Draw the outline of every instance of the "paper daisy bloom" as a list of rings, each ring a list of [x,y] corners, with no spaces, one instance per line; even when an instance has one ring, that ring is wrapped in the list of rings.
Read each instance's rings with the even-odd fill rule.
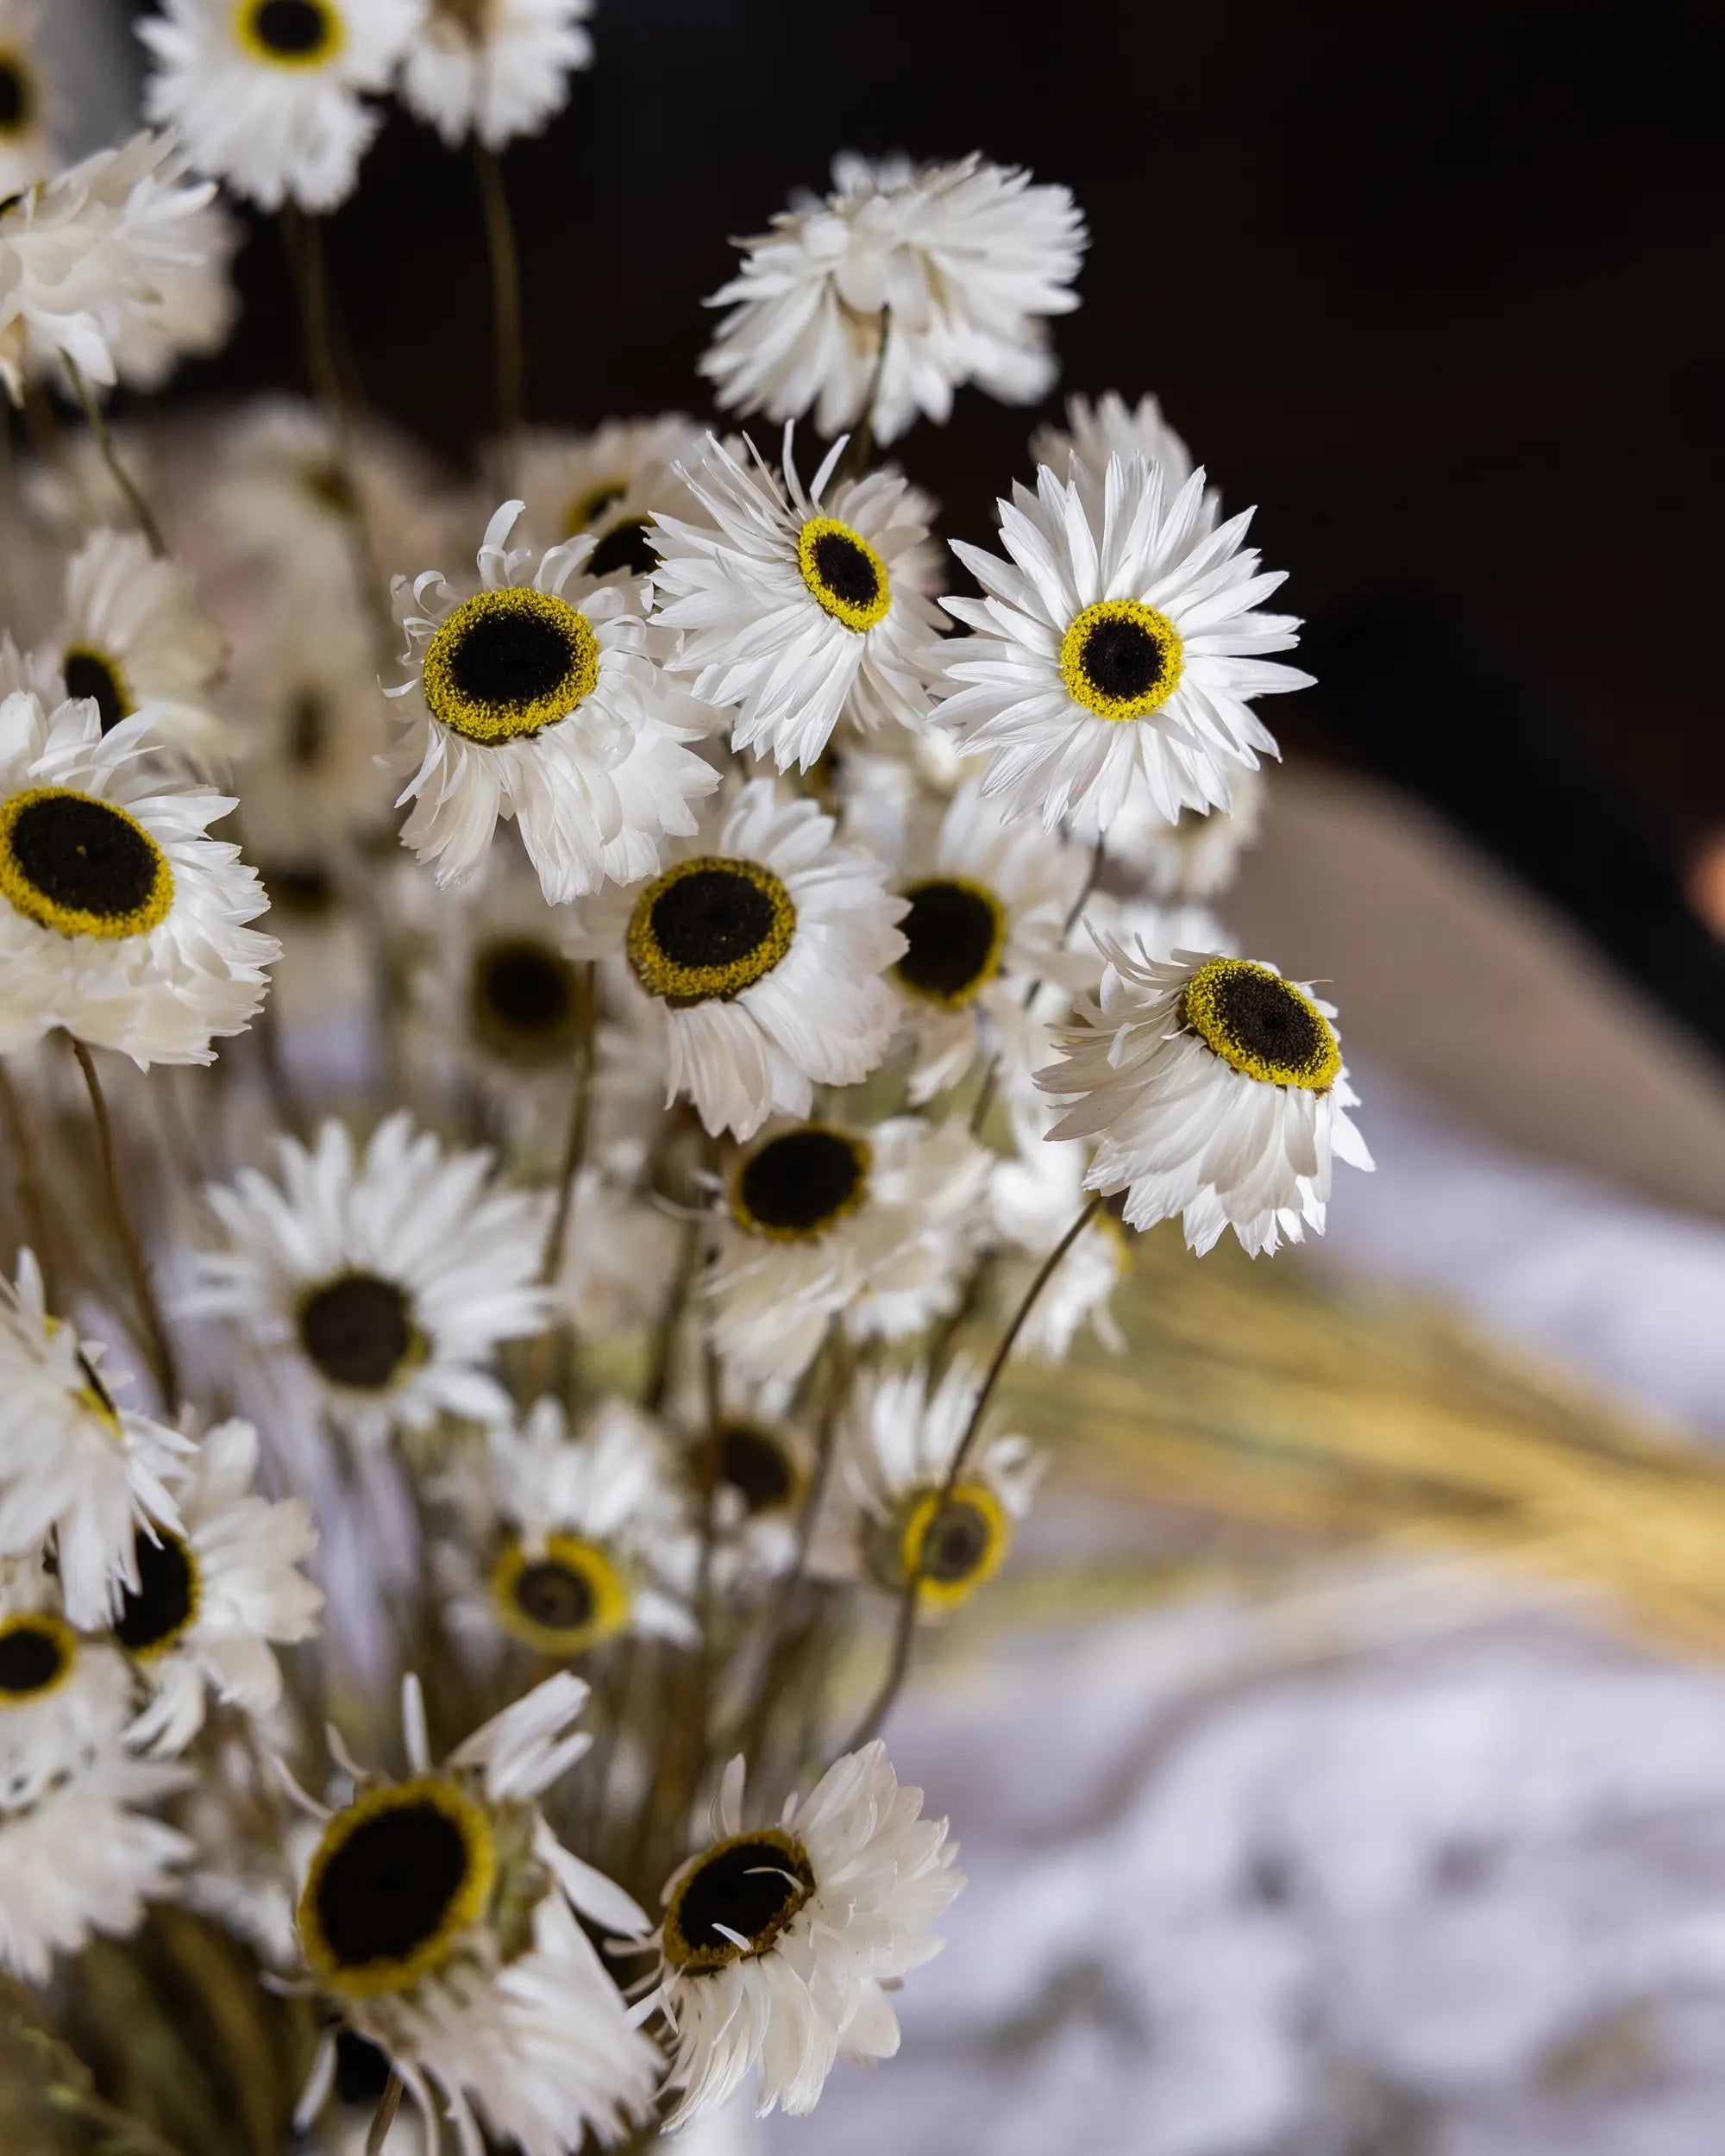
[[[546,550],[524,583],[535,551],[506,546],[524,505],[512,500],[492,516],[478,556],[481,588],[463,599],[434,571],[394,583],[411,676],[388,693],[405,699],[406,735],[394,753],[398,771],[411,774],[400,799],[413,803],[401,837],[445,884],[465,881],[483,862],[500,818],[514,818],[549,904],[565,904],[606,881],[631,882],[655,871],[667,835],[688,835],[697,827],[693,803],[718,785],[718,772],[687,745],[713,730],[717,716],[666,678],[645,653],[646,630],[620,590],[582,578],[573,598],[566,594],[593,545],[586,537]]]
[[[410,1113],[398,1110],[379,1125],[361,1153],[344,1125],[326,1119],[311,1150],[286,1136],[276,1139],[277,1180],[253,1169],[206,1194],[225,1247],[199,1254],[186,1310],[242,1319],[255,1339],[289,1357],[323,1410],[358,1443],[381,1442],[392,1429],[427,1429],[442,1413],[490,1423],[509,1415],[509,1397],[485,1366],[499,1342],[531,1336],[543,1322],[544,1294],[536,1285],[544,1212],[537,1194],[487,1186],[492,1159],[485,1150],[447,1154],[432,1134],[415,1131]]]
[[[782,483],[756,454],[752,471],[713,439],[701,464],[685,467],[684,477],[706,521],[659,516],[655,521],[661,561],[655,576],[656,621],[680,635],[676,666],[693,675],[695,693],[717,705],[737,708],[731,745],[806,771],[822,753],[842,717],[867,730],[892,720],[915,728],[930,712],[926,651],[938,632],[938,617],[930,599],[937,559],[926,536],[926,501],[895,473],[879,473],[825,490],[844,445],[835,443],[805,493],[794,466],[787,428]]]
[[[567,101],[569,73],[591,66],[593,44],[582,23],[592,12],[592,0],[430,0],[423,28],[407,45],[402,62],[399,94],[410,110],[434,128],[450,148],[474,136],[494,152],[516,137],[538,133]]]
[[[1247,699],[1307,686],[1309,676],[1262,655],[1295,644],[1297,620],[1256,611],[1284,579],[1260,572],[1257,553],[1241,547],[1251,512],[1205,528],[1201,471],[1172,491],[1159,467],[1135,456],[1110,461],[1100,479],[1080,468],[1068,479],[1043,467],[1034,492],[1019,486],[999,507],[1007,560],[957,541],[953,548],[976,577],[986,596],[941,602],[974,633],[943,647],[948,693],[936,718],[956,730],[965,754],[988,757],[984,788],[1014,813],[1038,812],[1050,829],[1066,818],[1081,836],[1105,832],[1138,790],[1166,822],[1187,808],[1228,807],[1232,774],[1276,746]]]
[[[364,93],[382,93],[421,18],[420,0],[166,0],[163,13],[141,18],[137,28],[154,61],[144,93],[149,118],[178,132],[196,166],[268,211],[290,200],[314,215],[333,210],[354,190],[361,159],[380,126],[379,114],[362,101]]]
[[[282,1695],[282,1673],[273,1647],[313,1636],[323,1595],[299,1570],[317,1541],[303,1498],[271,1501],[254,1490],[259,1439],[251,1424],[235,1418],[216,1426],[203,1438],[174,1484],[179,1514],[179,1530],[157,1523],[135,1537],[137,1584],[125,1588],[112,1632],[154,1695],[131,1731],[133,1742],[166,1754],[180,1752],[204,1724],[207,1693],[256,1717],[269,1714]]]
[[[908,947],[891,975],[903,998],[903,1019],[916,1044],[909,1096],[918,1105],[960,1081],[981,1051],[995,1055],[1008,1093],[1027,1088],[1031,1071],[1047,1056],[1047,1006],[1063,1015],[1070,989],[1095,981],[1095,959],[1082,950],[1067,950],[1067,924],[1085,886],[1085,854],[1026,820],[1008,822],[973,778],[963,782],[944,810],[919,803],[903,835],[892,880],[910,908],[900,925]]]
[[[793,1380],[808,1365],[831,1319],[840,1315],[853,1338],[904,1337],[956,1306],[961,1261],[975,1244],[991,1156],[971,1138],[960,1120],[936,1124],[901,1116],[861,1131],[815,1121],[774,1130],[741,1156],[730,1172],[719,1255],[709,1280],[711,1338],[724,1361],[745,1378]]]
[[[588,2134],[608,2147],[648,2108],[658,2054],[630,2022],[619,1992],[577,1917],[608,1934],[638,1936],[648,1920],[619,1887],[561,1846],[535,1801],[588,1749],[592,1738],[569,1728],[587,1699],[586,1685],[562,1672],[536,1687],[467,1739],[440,1767],[432,1765],[417,1682],[403,1685],[408,1778],[362,1777],[351,1803],[332,1814],[316,1805],[322,1827],[298,1897],[298,1930],[306,1971],[351,2029],[383,2050],[418,2108],[430,2149],[440,2144],[439,2106],[471,2156],[488,2143],[518,2147],[524,2156],[568,2156]],[[336,2082],[336,2039],[327,2034],[298,2114],[303,2125],[315,2116]]]
[[[28,1250],[21,1253],[16,1285],[0,1279],[0,1555],[35,1557],[53,1538],[67,1618],[80,1627],[99,1626],[117,1606],[122,1589],[139,1584],[134,1535],[154,1520],[179,1526],[179,1516],[168,1479],[189,1441],[164,1425],[118,1404],[125,1382],[104,1375],[102,1345],[82,1339],[71,1322],[49,1313],[37,1261]]]
[[[720,405],[790,420],[813,410],[817,428],[830,436],[869,416],[877,441],[896,440],[921,412],[938,423],[949,417],[954,389],[972,381],[1004,401],[1031,404],[1044,394],[1055,377],[1044,319],[1077,305],[1070,287],[1086,245],[1083,222],[1068,191],[973,156],[917,170],[901,160],[875,164],[852,154],[835,160],[832,190],[822,202],[806,197],[774,219],[771,232],[739,243],[747,250],[741,272],[708,302],[729,309],[701,365]]]
[[[1201,904],[1227,890],[1235,881],[1240,856],[1258,839],[1268,786],[1263,770],[1246,768],[1232,774],[1228,808],[1183,809],[1171,824],[1157,813],[1145,795],[1136,795],[1107,829],[1108,861],[1139,878],[1151,895],[1176,908]],[[1188,939],[1189,948],[1218,948],[1202,942]]]
[[[1179,1214],[1190,1248],[1207,1252],[1229,1225],[1252,1256],[1323,1230],[1334,1158],[1368,1170],[1373,1161],[1346,1111],[1358,1104],[1342,1060],[1333,1007],[1263,962],[1180,951],[1164,962],[1106,940],[1101,996],[1081,1007],[1079,1025],[1063,1037],[1063,1056],[1037,1082],[1068,1108],[1051,1136],[1095,1139],[1097,1149],[1085,1186],[1104,1193],[1126,1192],[1125,1221],[1138,1230]]]
[[[674,1590],[693,1574],[687,1506],[664,1437],[651,1420],[624,1400],[602,1401],[572,1436],[561,1401],[548,1395],[536,1401],[518,1427],[504,1426],[489,1432],[484,1456],[460,1462],[442,1480],[439,1489],[467,1529],[461,1562],[471,1548],[483,1553],[484,1579],[465,1586],[453,1614],[471,1628],[502,1633],[543,1656],[572,1658],[625,1633],[692,1641],[697,1634],[688,1609]]]
[[[144,707],[151,707],[152,738],[202,763],[221,755],[232,744],[210,706],[210,693],[227,655],[223,633],[196,605],[189,577],[177,561],[156,559],[141,534],[103,530],[92,534],[66,565],[63,615],[55,636],[67,697],[95,700],[104,735]]]
[[[55,1583],[33,1559],[0,1561],[0,1811],[16,1810],[84,1762],[96,1747],[118,1738],[129,1723],[132,1687],[124,1663],[110,1646],[82,1637],[66,1621]]]
[[[807,2115],[839,2057],[866,2062],[894,2055],[900,2030],[884,1990],[934,1956],[944,1943],[929,1932],[963,1884],[945,1821],[921,1817],[922,1790],[900,1784],[879,1741],[837,1759],[806,1799],[788,1801],[780,1824],[750,1829],[743,1825],[743,1760],[728,1767],[714,1810],[712,1844],[685,1864],[667,1884],[649,2001],[669,2025],[669,2088],[682,2092],[669,2122],[674,2128],[721,2108],[753,2072],[757,2114]]]
[[[1077,393],[1066,399],[1066,427],[1041,426],[1031,436],[1030,453],[1037,466],[1051,467],[1057,476],[1070,477],[1075,467],[1103,482],[1111,457],[1125,462],[1138,455],[1162,468],[1165,490],[1170,498],[1185,486],[1197,467],[1185,440],[1167,423],[1157,399],[1147,394],[1130,407],[1118,392],[1110,391],[1096,400]],[[1220,495],[1213,489],[1203,493],[1196,520],[1197,529],[1211,530],[1220,517]]]
[[[96,1934],[123,1939],[139,1927],[150,1901],[169,1897],[176,1891],[175,1867],[195,1854],[189,1838],[141,1808],[185,1789],[192,1777],[182,1767],[137,1759],[111,1737],[34,1799],[15,1808],[0,1802],[0,1967],[35,1985],[48,1982],[56,1953],[76,1953]]]
[[[243,925],[267,910],[266,894],[235,846],[207,837],[207,827],[234,808],[234,800],[177,775],[144,751],[164,744],[148,709],[104,734],[94,699],[69,699],[48,715],[35,695],[19,692],[0,703],[0,1054],[29,1046],[58,1025],[86,1043],[123,1051],[139,1064],[211,1062],[216,1038],[244,1031],[264,1000],[267,968],[280,954],[276,939]]]
[[[34,47],[40,19],[36,8],[22,0],[0,0],[0,200],[19,192],[47,176],[58,162],[48,129],[50,92]]]
[[[514,466],[525,504],[524,524],[541,543],[553,544],[590,535],[594,546],[582,567],[586,576],[640,589],[659,563],[653,518],[656,513],[693,514],[694,505],[677,467],[699,460],[706,431],[687,415],[673,412],[642,419],[608,420],[588,435],[531,432],[518,444]]]
[[[1028,1510],[1044,1463],[1022,1437],[1001,1436],[973,1447],[959,1478],[947,1492],[945,1482],[978,1395],[980,1375],[963,1363],[956,1363],[936,1387],[923,1369],[861,1381],[850,1401],[842,1430],[842,1468],[856,1507],[856,1571],[895,1595],[916,1575],[919,1608],[931,1614],[953,1608],[996,1574],[1010,1550],[1014,1522]]]
[[[184,179],[185,161],[172,139],[141,132],[120,147],[103,150],[18,195],[0,200],[0,375],[15,403],[22,401],[26,379],[73,368],[95,389],[110,388],[119,378],[122,354],[132,360],[168,336],[179,318],[175,279],[197,273],[226,244],[208,213],[213,186]]]
[[[608,893],[580,908],[569,948],[587,958],[624,955],[633,985],[659,1012],[669,1101],[687,1093],[708,1131],[750,1138],[774,1112],[806,1114],[815,1085],[850,1085],[878,1063],[894,1028],[894,1000],[881,974],[905,949],[895,925],[905,903],[886,891],[882,867],[833,842],[834,824],[811,800],[783,799],[770,780],[756,780],[710,814],[693,842],[674,848],[663,870],[633,893]]]

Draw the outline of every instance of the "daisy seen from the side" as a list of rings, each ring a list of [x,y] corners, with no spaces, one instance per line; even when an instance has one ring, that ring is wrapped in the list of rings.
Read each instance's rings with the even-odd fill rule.
[[[584,25],[593,0],[429,0],[423,26],[406,46],[401,66],[400,96],[416,116],[435,127],[446,145],[454,148],[471,136],[494,152],[516,137],[539,133],[568,100],[570,74],[592,65],[593,41]]]

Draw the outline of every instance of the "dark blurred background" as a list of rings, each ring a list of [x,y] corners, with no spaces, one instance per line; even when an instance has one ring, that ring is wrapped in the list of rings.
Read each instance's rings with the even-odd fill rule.
[[[885,0],[823,10],[783,0],[599,0],[597,63],[549,135],[506,157],[528,292],[529,406],[535,419],[569,423],[701,401],[693,367],[709,324],[698,302],[729,273],[728,235],[756,232],[796,186],[819,185],[837,147],[950,156],[975,147],[1075,190],[1093,231],[1080,311],[1057,326],[1067,387],[1156,392],[1233,504],[1263,503],[1256,535],[1310,626],[1305,656],[1321,685],[1271,714],[1286,743],[1373,770],[1412,789],[1565,910],[1697,1033],[1725,1050],[1725,948],[1688,900],[1725,825],[1725,739],[1705,637],[1717,603],[1714,469],[1721,343],[1717,12],[1461,0],[1437,10],[1218,0],[1199,9],[1079,0],[1032,14],[961,0]],[[340,306],[372,399],[430,441],[459,451],[486,422],[489,287],[468,164],[397,112],[329,236]],[[948,530],[984,536],[991,496],[1026,469],[1029,416],[967,395],[950,429],[919,429],[900,447],[908,469],[945,502]],[[221,362],[187,373],[181,396],[296,379],[296,334],[276,235],[260,229],[241,264],[246,317]]]

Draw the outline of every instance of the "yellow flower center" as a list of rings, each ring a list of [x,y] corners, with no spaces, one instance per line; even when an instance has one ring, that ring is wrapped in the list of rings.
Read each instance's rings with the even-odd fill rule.
[[[864,632],[884,618],[891,604],[890,581],[882,559],[859,533],[835,518],[812,517],[802,526],[798,542],[799,566],[805,585],[825,612],[854,631]]]
[[[771,870],[750,860],[699,856],[678,863],[649,883],[634,905],[624,943],[629,962],[643,990],[678,1006],[735,998],[759,981],[781,961],[790,948],[796,924],[795,907],[783,882]]]
[[[369,1789],[328,1822],[312,1858],[298,1908],[300,1938],[308,1966],[327,1989],[348,1998],[362,1999],[404,1990],[447,1962],[463,1933],[486,1912],[497,1872],[497,1846],[489,1820],[475,1802],[456,1783],[436,1775]]]
[[[1085,609],[1070,624],[1062,641],[1059,663],[1063,685],[1073,700],[1110,723],[1139,719],[1158,710],[1177,689],[1183,672],[1183,643],[1177,629],[1167,617],[1137,600],[1102,600]]]
[[[1197,968],[1181,995],[1182,1021],[1232,1068],[1257,1081],[1321,1093],[1331,1086],[1342,1068],[1339,1042],[1323,1014],[1302,990],[1268,968],[1242,960],[1219,956]]]
[[[488,745],[531,735],[568,717],[597,686],[601,652],[594,629],[580,611],[560,598],[526,586],[482,592],[459,605],[436,632],[425,653],[423,683],[428,705],[436,719],[474,743]]]
[[[48,1613],[31,1613],[0,1620],[0,1709],[46,1697],[66,1681],[74,1665],[78,1650],[77,1636],[61,1619]]]
[[[238,42],[250,56],[271,66],[306,70],[324,67],[339,54],[346,43],[346,27],[342,13],[331,0],[238,0],[233,20]]]
[[[618,1633],[627,1623],[631,1606],[630,1588],[610,1557],[597,1545],[571,1535],[555,1534],[531,1550],[515,1539],[504,1545],[492,1568],[490,1584],[500,1621],[511,1635],[542,1654],[560,1658],[577,1656]]]
[[[906,1576],[919,1575],[919,1601],[926,1607],[946,1608],[960,1602],[997,1571],[1011,1544],[1011,1525],[993,1490],[982,1483],[959,1483],[944,1498],[938,1489],[925,1491],[915,1499],[906,1514],[899,1553]]]
[[[0,893],[26,918],[62,934],[119,940],[151,932],[167,917],[175,896],[172,869],[158,843],[127,810],[71,788],[43,787],[25,790],[0,803]]]

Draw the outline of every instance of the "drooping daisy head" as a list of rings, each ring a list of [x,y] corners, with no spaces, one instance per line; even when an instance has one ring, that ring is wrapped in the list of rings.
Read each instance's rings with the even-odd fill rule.
[[[927,650],[939,624],[931,597],[938,565],[926,534],[930,505],[894,473],[828,486],[841,448],[834,446],[805,492],[795,470],[787,427],[782,479],[752,451],[747,465],[711,436],[704,460],[684,469],[697,514],[655,519],[661,562],[655,577],[656,621],[679,633],[678,667],[692,674],[696,694],[736,711],[731,744],[806,771],[821,755],[841,718],[866,730],[893,721],[915,728],[930,711]]]
[[[955,550],[975,575],[986,597],[942,601],[973,633],[944,647],[949,693],[937,715],[957,731],[966,753],[988,756],[984,788],[1014,813],[1036,810],[1049,828],[1066,818],[1079,836],[1104,834],[1138,793],[1169,823],[1185,808],[1228,807],[1232,775],[1276,744],[1249,705],[1252,696],[1304,686],[1310,677],[1263,655],[1295,642],[1296,620],[1257,611],[1283,578],[1260,573],[1258,554],[1241,547],[1251,511],[1211,528],[1204,519],[1201,471],[1172,490],[1161,467],[1137,456],[1110,460],[1100,479],[1078,466],[1066,479],[1044,467],[1033,492],[1019,486],[1000,507],[1006,560],[956,541]]]
[[[775,1127],[737,1156],[726,1178],[724,1224],[718,1257],[709,1281],[712,1339],[724,1359],[744,1377],[793,1380],[808,1364],[830,1320],[839,1316],[855,1338],[901,1338],[955,1306],[961,1267],[978,1233],[989,1157],[957,1120],[933,1124],[902,1116],[862,1131],[819,1121]]]
[[[250,1424],[236,1419],[217,1425],[203,1436],[174,1478],[179,1525],[154,1522],[135,1535],[137,1583],[124,1589],[111,1630],[153,1696],[132,1732],[134,1741],[172,1755],[182,1750],[203,1724],[209,1695],[256,1717],[268,1714],[282,1696],[282,1675],[272,1643],[289,1643],[312,1636],[323,1597],[300,1569],[318,1539],[303,1498],[269,1501],[255,1490],[258,1435]]]
[[[135,1537],[154,1520],[177,1526],[179,1516],[169,1484],[176,1457],[188,1448],[184,1437],[124,1404],[125,1381],[104,1370],[104,1350],[48,1310],[41,1269],[28,1250],[21,1255],[16,1284],[0,1279],[0,1556],[36,1561],[52,1539],[66,1613],[74,1626],[97,1626],[117,1606],[123,1590],[139,1584]]]
[[[348,1806],[325,1813],[298,1898],[298,1932],[305,1969],[352,2030],[380,2047],[401,2077],[436,2147],[441,2111],[455,2122],[464,2147],[480,2148],[482,2135],[533,2156],[561,2156],[588,2131],[607,2146],[648,2106],[657,2054],[630,2023],[618,1990],[577,1917],[606,1935],[637,1935],[648,1921],[623,1890],[559,1844],[536,1802],[586,1751],[592,1739],[570,1728],[587,1698],[587,1686],[564,1672],[534,1689],[434,1766],[416,1681],[403,1687],[408,1777],[362,1777]],[[298,2109],[302,2122],[314,2115],[334,2084],[337,2056],[332,2031]]]
[[[154,61],[144,93],[150,118],[179,132],[195,165],[265,210],[278,210],[289,199],[312,214],[331,210],[353,191],[360,161],[379,126],[379,114],[363,102],[365,94],[382,92],[422,16],[420,0],[165,0],[164,11],[141,19],[137,28]]]
[[[685,414],[670,412],[643,419],[609,420],[588,434],[531,433],[520,442],[514,466],[525,505],[524,524],[541,545],[555,545],[587,536],[594,543],[582,566],[585,575],[639,592],[659,563],[658,540],[652,523],[656,514],[692,515],[695,507],[677,467],[699,459],[706,431]]]
[[[493,152],[514,138],[538,133],[567,101],[570,73],[592,65],[593,42],[582,24],[592,11],[593,0],[430,0],[423,28],[408,45],[402,65],[400,95],[416,116],[434,127],[451,148],[473,135]]]
[[[85,1042],[123,1051],[139,1063],[212,1062],[215,1039],[244,1031],[263,1001],[267,968],[280,955],[276,939],[244,926],[267,906],[254,870],[239,861],[237,849],[205,833],[235,803],[177,774],[147,750],[164,745],[149,708],[104,734],[97,702],[71,699],[49,714],[33,693],[17,693],[0,703],[0,1054],[29,1045],[59,1025]]]
[[[488,1433],[484,1451],[457,1461],[440,1484],[467,1532],[455,1561],[461,1589],[452,1614],[469,1629],[505,1637],[538,1655],[560,1659],[575,1658],[626,1633],[689,1640],[694,1631],[684,1598],[693,1568],[687,1504],[665,1438],[651,1420],[622,1400],[603,1401],[572,1434],[561,1402],[549,1395],[537,1401],[520,1424],[499,1426]]]
[[[940,1950],[930,1930],[963,1884],[945,1822],[921,1817],[922,1791],[899,1784],[880,1742],[836,1760],[806,1800],[791,1798],[778,1825],[744,1825],[743,1759],[728,1767],[714,1810],[712,1843],[690,1858],[667,1883],[651,2002],[668,2023],[672,2057],[668,2083],[681,2095],[670,2122],[675,2127],[720,2109],[753,2071],[758,2111],[807,2115],[838,2057],[863,2061],[893,2055],[899,2029],[883,1990]]]
[[[188,575],[177,561],[156,558],[140,534],[102,530],[91,535],[66,563],[62,613],[55,640],[67,697],[95,701],[104,735],[147,705],[151,707],[153,736],[201,767],[220,759],[231,750],[231,738],[211,709],[211,692],[226,656],[222,632],[198,607]]]
[[[668,1101],[687,1093],[708,1131],[751,1138],[773,1112],[807,1113],[814,1086],[853,1084],[879,1062],[893,1028],[894,1000],[881,975],[904,948],[894,924],[904,905],[885,890],[881,866],[833,843],[834,824],[810,800],[783,798],[770,780],[752,780],[707,813],[693,840],[669,849],[667,866],[632,892],[610,893],[580,908],[570,947],[588,958],[624,957],[630,993],[648,999],[665,1055]]]
[[[712,729],[715,715],[668,680],[645,653],[645,629],[620,590],[576,574],[593,547],[586,536],[543,553],[506,546],[523,504],[505,503],[492,519],[479,554],[480,588],[462,598],[436,571],[395,581],[397,611],[405,633],[410,678],[394,689],[407,730],[396,754],[411,807],[402,839],[448,883],[469,877],[485,857],[499,818],[514,818],[549,904],[564,904],[610,881],[630,882],[654,870],[665,837],[694,830],[693,802],[718,786],[718,773],[687,745]]]
[[[208,1194],[223,1246],[200,1255],[187,1309],[244,1319],[254,1337],[287,1357],[323,1409],[360,1443],[380,1441],[393,1428],[425,1429],[442,1413],[489,1423],[508,1415],[509,1400],[486,1366],[499,1341],[530,1336],[543,1320],[544,1294],[534,1283],[542,1249],[543,1206],[536,1195],[487,1185],[492,1158],[482,1150],[448,1154],[403,1110],[380,1125],[361,1152],[343,1125],[326,1120],[310,1150],[286,1136],[277,1139],[277,1178],[251,1169]]]
[[[1253,1256],[1323,1229],[1333,1158],[1370,1169],[1372,1160],[1347,1112],[1358,1100],[1347,1080],[1332,1006],[1258,961],[1177,951],[1166,962],[1107,940],[1101,996],[1082,1006],[1078,1026],[1063,1038],[1063,1058],[1038,1075],[1038,1085],[1070,1106],[1052,1136],[1095,1139],[1097,1151],[1085,1181],[1091,1190],[1126,1193],[1124,1219],[1135,1229],[1180,1214],[1191,1247],[1208,1251],[1229,1225]]]
[[[49,131],[51,89],[37,50],[38,9],[28,0],[0,0],[0,199],[16,194],[46,177],[58,161]]]
[[[1027,1510],[1043,1464],[1022,1437],[1001,1436],[972,1445],[957,1481],[946,1487],[952,1463],[969,1426],[979,1388],[979,1372],[957,1362],[935,1386],[921,1369],[861,1380],[848,1406],[842,1457],[847,1482],[855,1498],[858,1569],[888,1592],[897,1593],[915,1576],[920,1608],[932,1614],[955,1607],[996,1574],[1010,1549],[1014,1521]]]
[[[1070,286],[1086,245],[1083,222],[1068,191],[973,155],[956,163],[914,168],[903,159],[875,163],[852,154],[835,160],[832,189],[822,201],[806,197],[774,219],[771,231],[747,241],[742,271],[708,303],[730,309],[701,364],[721,406],[791,420],[813,410],[816,426],[828,436],[858,423],[869,411],[877,440],[896,440],[920,413],[944,423],[956,388],[972,381],[1006,402],[1034,403],[1055,377],[1044,321],[1076,305]]]

